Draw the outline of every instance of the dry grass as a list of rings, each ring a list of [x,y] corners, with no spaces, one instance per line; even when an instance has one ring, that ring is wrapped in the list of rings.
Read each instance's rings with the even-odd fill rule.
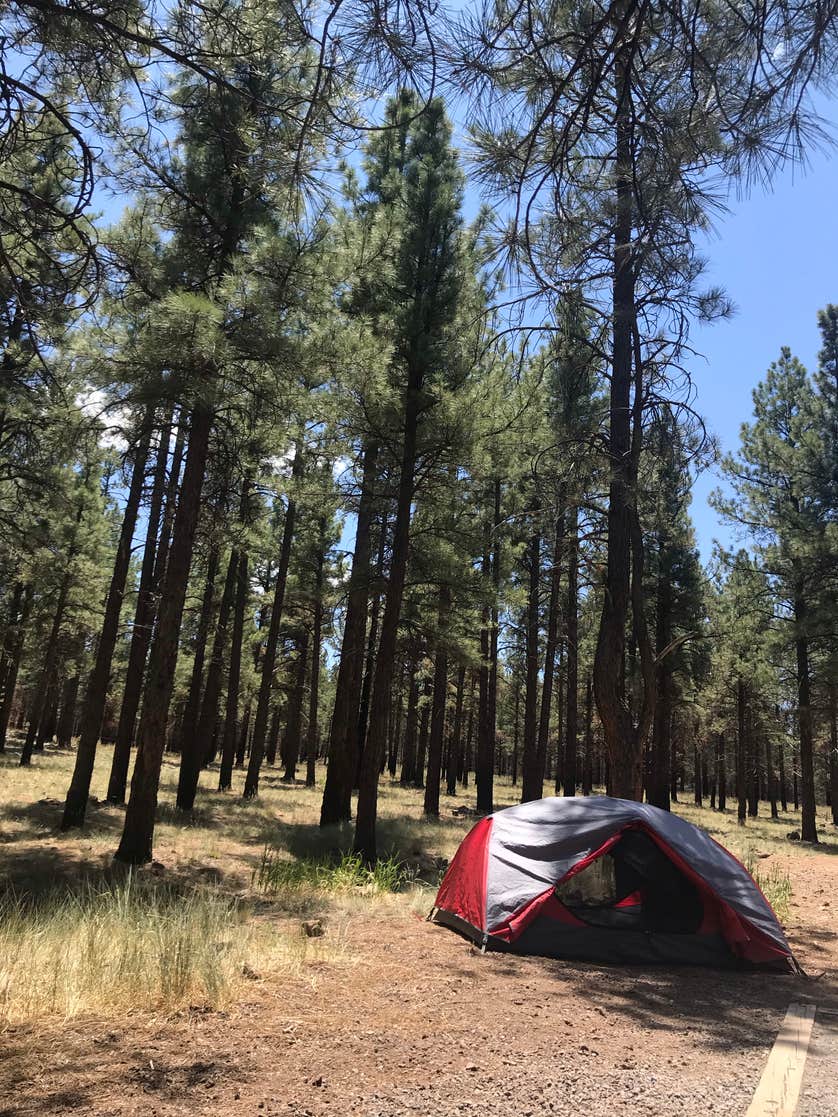
[[[423,819],[421,794],[383,780],[380,803],[380,847],[387,855],[374,873],[350,856],[351,827],[321,831],[317,825],[323,772],[315,789],[283,784],[274,770],[265,770],[259,800],[245,803],[240,796],[243,773],[236,773],[233,793],[215,791],[216,771],[203,774],[198,809],[185,819],[173,807],[178,758],[165,760],[155,850],[159,865],[129,877],[115,874],[111,861],[122,823],[123,808],[93,803],[84,833],[62,836],[57,828],[73,761],[71,754],[52,751],[36,757],[31,769],[20,769],[16,750],[0,758],[0,887],[6,894],[0,906],[0,1023],[92,1012],[111,1014],[128,1009],[167,1010],[195,1002],[215,1007],[235,997],[243,981],[292,974],[316,979],[318,961],[352,963],[347,935],[354,917],[375,907],[423,913],[430,906],[443,859],[450,859],[474,819],[452,814],[454,807],[474,807],[472,788],[443,802],[441,819]],[[782,918],[789,907],[789,860],[811,852],[786,838],[800,823],[791,813],[771,821],[765,804],[758,819],[738,828],[734,807],[721,814],[687,804],[673,805],[682,816],[704,827],[752,868]],[[103,796],[112,752],[100,749],[92,791]],[[822,851],[838,853],[838,833],[821,811]],[[498,780],[495,793],[498,808],[517,801],[518,789]],[[302,918],[321,917],[326,936],[307,939],[301,928]]]

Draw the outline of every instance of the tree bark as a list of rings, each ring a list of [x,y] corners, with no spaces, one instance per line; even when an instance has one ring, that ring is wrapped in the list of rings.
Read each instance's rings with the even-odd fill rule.
[[[178,641],[199,513],[212,424],[212,412],[207,405],[197,404],[191,414],[188,451],[159,607],[157,628],[150,653],[143,708],[140,721],[140,736],[122,837],[115,856],[119,860],[132,864],[142,864],[151,860],[159,782],[178,653]]]
[[[631,436],[632,339],[635,320],[635,280],[632,241],[634,219],[633,210],[633,111],[630,78],[633,43],[627,34],[615,55],[615,209],[613,263],[613,346],[609,409],[609,451],[610,473],[607,525],[607,565],[605,591],[595,656],[594,674],[595,694],[609,759],[610,795],[638,800],[642,797],[643,749],[653,696],[646,685],[636,723],[621,686],[632,580],[637,599],[642,602],[642,582],[636,566],[642,565],[642,552],[636,553],[637,534],[635,499],[640,428],[635,421],[637,443],[633,447]],[[635,387],[635,409],[643,403]],[[624,4],[614,17],[624,21]],[[635,368],[636,382],[640,384],[642,368]],[[643,618],[635,616],[636,626]]]
[[[409,664],[408,700],[400,782],[402,786],[414,786],[416,782],[416,757],[417,737],[419,716],[418,711],[419,691],[416,662],[412,658]]]
[[[223,735],[222,740],[222,754],[219,776],[219,790],[230,790],[232,782],[232,774],[235,757],[242,655],[244,619],[249,595],[248,556],[244,550],[235,550],[231,556],[231,563],[236,567],[236,597],[233,620]]]
[[[251,750],[243,795],[245,799],[254,798],[258,793],[260,771],[263,758],[273,680],[276,666],[276,654],[287,583],[288,571],[296,517],[296,500],[292,490],[287,505],[269,629],[263,656],[261,677],[252,737]],[[302,449],[297,444],[292,470],[292,482],[302,477],[303,465]]]
[[[31,609],[33,597],[33,588],[31,583],[22,588],[22,602],[19,607],[19,612],[8,629],[6,636],[8,652],[7,668],[5,674],[2,704],[0,708],[0,752],[5,751],[6,739],[11,711],[17,684],[17,680],[26,637],[27,624]]]
[[[417,359],[408,360],[404,416],[404,433],[390,567],[372,692],[368,733],[361,764],[354,845],[354,850],[369,863],[376,861],[376,827],[379,769],[386,742],[387,718],[393,674],[398,630],[409,556],[411,509],[414,492],[422,371]]]
[[[465,678],[465,665],[460,665],[457,677],[454,722],[449,748],[446,784],[446,793],[450,796],[456,796],[457,775],[461,764],[463,705]]]
[[[564,766],[564,796],[575,796],[577,780],[578,722],[578,552],[579,545],[578,532],[578,509],[574,506],[570,511],[570,526],[568,550],[567,619],[566,624],[567,646],[567,697],[565,714],[566,726]]]
[[[736,772],[736,792],[738,804],[737,820],[739,825],[745,825],[747,810],[746,787],[747,722],[746,693],[744,681],[740,678],[737,683],[737,723]]]
[[[319,826],[324,827],[349,819],[351,815],[351,797],[357,763],[356,748],[362,681],[370,582],[371,537],[379,448],[377,442],[369,441],[365,447],[352,567],[349,583],[346,613],[328,748],[328,763]]]
[[[836,688],[833,683],[829,688],[829,752],[828,775],[830,794],[830,802],[833,825],[838,826],[838,702],[836,698]]]
[[[552,561],[548,615],[538,735],[537,754],[547,756],[550,720],[553,696],[553,680],[559,628],[561,573],[565,525],[566,483],[562,482],[560,486]]]
[[[93,668],[88,683],[81,714],[80,732],[73,772],[65,803],[61,829],[66,830],[83,826],[107,696],[131,556],[132,544],[145,480],[154,410],[148,408],[143,418],[140,438],[135,457],[110,584],[105,604],[104,615]]]
[[[808,620],[808,606],[803,595],[802,587],[798,582],[794,604],[794,613],[796,634],[795,643],[797,673],[799,742],[801,783],[801,837],[804,842],[818,843],[815,792],[812,719],[810,699],[810,680],[807,626]]]
[[[423,809],[426,817],[439,817],[439,807],[442,757],[447,699],[448,665],[447,649],[445,644],[446,632],[450,617],[451,605],[451,591],[449,585],[442,585],[439,590],[438,609],[438,626],[440,645],[436,650],[433,690],[433,699],[428,756],[428,762]]]
[[[30,722],[20,757],[20,766],[29,766],[39,730],[45,711],[59,650],[59,635],[73,578],[73,562],[78,552],[78,531],[83,515],[83,504],[80,503],[75,520],[73,535],[66,555],[66,566],[60,586],[43,665],[39,675],[31,711]]]
[[[295,679],[288,706],[288,717],[280,751],[284,769],[282,777],[283,782],[294,783],[296,779],[296,770],[300,754],[302,715],[308,660],[308,634],[304,633],[299,639]]]
[[[58,746],[67,749],[71,747],[76,718],[77,700],[80,681],[79,675],[75,674],[65,681],[61,701],[61,710],[56,733]]]
[[[717,738],[716,757],[717,783],[717,794],[718,810],[724,813],[726,806],[727,779],[726,770],[726,749],[725,738],[723,734],[719,733]]]
[[[546,763],[546,739],[543,752],[537,733],[537,702],[539,663],[538,637],[539,633],[540,545],[540,534],[536,529],[530,538],[528,563],[529,581],[526,632],[526,671],[523,740],[522,787],[521,802],[531,801],[542,797]]]
[[[139,582],[126,675],[106,798],[109,803],[124,803],[131,751],[156,610],[155,590],[162,584],[162,568],[157,578],[158,534],[165,490],[171,428],[171,418],[161,431],[156,460],[150,500],[144,550]],[[179,475],[184,441],[184,424],[180,423],[177,435],[169,488],[169,501],[173,518],[176,498],[176,482]]]
[[[306,770],[306,786],[313,787],[316,782],[316,762],[319,745],[318,713],[321,646],[323,619],[323,578],[324,556],[322,546],[317,551],[314,591],[313,641],[309,703],[309,712],[306,742],[307,765]],[[321,522],[321,540],[325,533],[326,524]]]

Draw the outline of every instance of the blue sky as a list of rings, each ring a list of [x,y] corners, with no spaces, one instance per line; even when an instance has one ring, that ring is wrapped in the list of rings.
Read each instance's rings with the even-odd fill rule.
[[[708,278],[724,286],[738,309],[732,320],[694,331],[692,340],[707,360],[692,362],[699,409],[726,451],[737,448],[740,424],[752,415],[751,391],[785,344],[811,369],[815,367],[819,341],[816,312],[828,302],[838,303],[838,187],[835,152],[815,153],[808,168],[787,169],[776,181],[771,192],[753,191],[750,197],[732,202],[730,214],[718,223],[717,233],[703,249],[709,261]],[[707,495],[719,482],[717,476],[701,476],[695,486],[692,513],[703,560],[709,560],[714,537],[725,543],[733,541],[730,530],[707,504]],[[821,114],[836,117],[835,104],[822,107]]]

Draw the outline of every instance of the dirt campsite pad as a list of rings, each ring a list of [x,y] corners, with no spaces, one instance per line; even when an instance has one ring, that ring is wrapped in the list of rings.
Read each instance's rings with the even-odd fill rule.
[[[345,957],[282,983],[253,976],[252,994],[226,1012],[185,1011],[167,1018],[139,1015],[117,1020],[77,1019],[67,1024],[10,1029],[3,1038],[1,1115],[95,1114],[99,1117],[174,1117],[181,1114],[394,1117],[405,1114],[478,1115],[486,1117],[575,1114],[744,1115],[790,1001],[814,1001],[823,1015],[816,1020],[798,1113],[802,1117],[838,1117],[838,1091],[834,1090],[838,1027],[838,939],[831,907],[838,890],[838,858],[826,853],[788,859],[794,897],[788,934],[801,963],[815,976],[808,979],[724,973],[698,969],[640,971],[480,953],[453,933],[423,922],[417,913],[354,917],[345,929]]]

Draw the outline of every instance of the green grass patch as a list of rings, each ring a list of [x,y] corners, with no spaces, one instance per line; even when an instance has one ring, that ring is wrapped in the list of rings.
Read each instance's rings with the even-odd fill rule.
[[[359,855],[346,852],[335,858],[308,858],[290,859],[274,847],[267,846],[264,850],[259,864],[252,874],[252,887],[265,895],[277,896],[310,892],[332,895],[358,893],[366,895],[378,895],[402,891],[415,882],[415,874],[397,854],[393,853],[379,860],[372,866],[367,866]]]

